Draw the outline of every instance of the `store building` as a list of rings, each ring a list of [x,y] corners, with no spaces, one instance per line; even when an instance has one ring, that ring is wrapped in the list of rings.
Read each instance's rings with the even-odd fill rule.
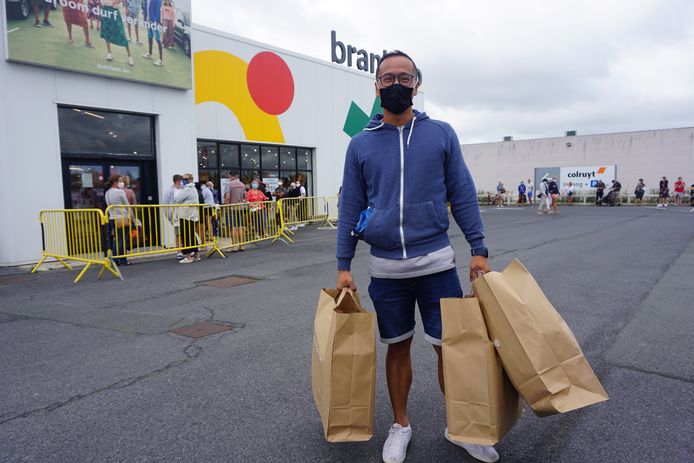
[[[223,184],[229,171],[237,171],[246,179],[258,175],[271,187],[281,178],[302,181],[310,195],[333,195],[341,184],[342,162],[350,137],[366,124],[375,102],[372,75],[189,23],[191,11],[176,11],[175,33],[171,38],[173,49],[164,48],[163,66],[154,66],[158,57],[155,43],[152,59],[140,57],[147,50],[146,29],[155,27],[149,22],[139,22],[144,46],[129,42],[134,65],[129,66],[125,48],[112,44],[111,61],[106,54],[105,41],[92,30],[90,39],[96,49],[82,46],[82,28],[73,26],[72,44],[66,41],[66,14],[60,11],[81,3],[60,1],[50,17],[55,28],[33,28],[33,15],[26,19],[11,17],[3,24],[0,36],[7,59],[0,60],[0,165],[5,179],[0,185],[0,267],[36,262],[42,253],[38,211],[48,209],[104,207],[103,197],[110,174],[128,175],[140,204],[157,204],[176,173],[192,173],[201,179]],[[45,48],[63,60],[58,64],[32,59],[25,44],[36,43],[37,37],[45,41]],[[70,71],[72,60],[90,53],[90,62]],[[91,12],[85,11],[85,18],[92,22]]]
[[[514,192],[520,180],[532,179],[536,184],[544,174],[556,175],[561,181],[563,188],[568,181],[582,186],[576,190],[592,190],[591,180],[602,178],[608,186],[615,177],[622,183],[622,191],[632,194],[639,178],[644,178],[647,191],[657,190],[661,177],[666,176],[670,181],[671,188],[677,177],[682,176],[688,186],[694,183],[694,127],[586,135],[578,135],[572,130],[562,137],[522,140],[514,140],[507,136],[505,141],[462,145],[465,160],[474,177],[478,191],[494,192],[498,181],[502,181],[508,191]]]

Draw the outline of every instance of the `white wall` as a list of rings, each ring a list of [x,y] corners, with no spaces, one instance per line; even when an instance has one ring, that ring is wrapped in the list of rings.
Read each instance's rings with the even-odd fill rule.
[[[196,172],[195,116],[192,91],[178,90],[15,63],[5,61],[3,55],[0,65],[0,166],[4,178],[0,185],[0,265],[14,265],[38,261],[41,254],[41,236],[38,214],[41,209],[62,209],[64,204],[57,109],[58,104],[77,105],[103,109],[144,113],[157,116],[157,162],[159,194],[170,184],[172,174],[182,172]],[[4,26],[0,26],[0,39],[3,50],[5,38]]]
[[[632,193],[638,178],[644,178],[647,191],[657,189],[660,178],[664,175],[670,180],[670,188],[679,175],[689,185],[694,183],[694,127],[683,128],[552,138],[462,145],[465,160],[474,178],[478,190],[494,191],[498,180],[503,181],[508,191],[514,191],[519,182],[533,177],[535,167],[563,167],[617,164],[617,176],[623,186],[623,191]]]

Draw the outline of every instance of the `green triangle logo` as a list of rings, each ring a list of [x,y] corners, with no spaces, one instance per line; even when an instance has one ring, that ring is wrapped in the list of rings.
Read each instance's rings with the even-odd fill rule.
[[[351,102],[347,116],[342,130],[351,138],[365,128],[370,120],[375,115],[381,112],[381,104],[380,97],[376,96],[369,116],[353,101]]]

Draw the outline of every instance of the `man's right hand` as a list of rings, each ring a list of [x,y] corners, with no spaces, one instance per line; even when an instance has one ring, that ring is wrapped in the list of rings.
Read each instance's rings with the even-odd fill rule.
[[[344,288],[348,288],[356,292],[357,288],[350,271],[338,271],[338,274],[336,287],[339,291]]]

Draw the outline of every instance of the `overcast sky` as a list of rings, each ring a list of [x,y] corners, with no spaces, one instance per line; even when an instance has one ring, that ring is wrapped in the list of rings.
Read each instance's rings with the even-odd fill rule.
[[[690,0],[543,0],[374,1],[252,0],[247,1],[192,0],[194,22],[330,62],[330,31],[336,29],[338,40],[380,55],[381,50],[401,49],[411,55],[422,70],[426,109],[430,116],[452,123],[463,143],[498,141],[506,134],[518,139],[558,136],[571,129],[583,134],[694,126],[694,1]]]

